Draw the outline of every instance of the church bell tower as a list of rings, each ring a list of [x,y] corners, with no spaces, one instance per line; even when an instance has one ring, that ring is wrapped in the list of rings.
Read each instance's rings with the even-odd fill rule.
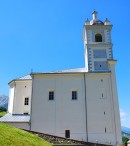
[[[106,18],[105,22],[102,22],[102,21],[98,19],[98,14],[95,10],[92,14],[92,20],[86,20],[83,31],[84,48],[85,62],[85,67],[88,73],[87,74],[86,78],[89,79],[85,82],[88,83],[88,84],[86,88],[87,94],[88,95],[87,100],[87,112],[88,116],[87,120],[88,128],[88,141],[101,141],[108,144],[112,145],[119,146],[121,142],[121,136],[120,117],[119,112],[118,97],[116,83],[116,79],[115,68],[116,60],[113,59],[112,43],[111,36],[112,25],[111,25],[109,20]],[[93,119],[96,119],[95,124]],[[96,130],[97,126],[99,129]],[[90,79],[89,75],[91,75]]]
[[[112,25],[111,25],[109,20],[106,18],[105,22],[102,22],[102,21],[98,19],[98,14],[95,10],[92,14],[92,20],[90,21],[87,19],[85,23],[83,32],[84,48],[85,62],[85,66],[88,72],[106,72],[110,71],[109,62],[109,60],[113,60],[112,48],[111,33]]]

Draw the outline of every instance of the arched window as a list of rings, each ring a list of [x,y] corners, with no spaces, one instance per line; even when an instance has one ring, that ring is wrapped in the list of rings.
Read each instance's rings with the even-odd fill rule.
[[[98,34],[95,35],[95,42],[102,42],[102,35],[98,33]]]

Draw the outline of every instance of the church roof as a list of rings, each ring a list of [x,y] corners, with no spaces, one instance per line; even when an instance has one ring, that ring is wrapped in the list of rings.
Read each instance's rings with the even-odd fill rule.
[[[31,75],[34,74],[57,74],[70,73],[82,73],[87,72],[89,71],[85,68],[73,68],[71,69],[61,70],[50,72],[32,72],[32,73],[22,77],[15,79],[10,82],[9,81],[9,85],[12,81],[17,81],[28,80],[32,80],[32,79]],[[109,72],[107,71],[101,71],[104,72]],[[94,71],[95,72],[90,72],[92,73],[96,72]]]
[[[17,78],[13,80],[12,80],[7,84],[9,84],[14,81],[18,81],[27,80],[32,80],[32,78],[29,73],[28,75],[20,77],[21,78]]]
[[[102,71],[89,71],[85,68],[74,68],[72,69],[62,70],[51,72],[32,72],[30,75],[36,74],[34,75],[39,74],[67,74],[72,73],[70,74],[81,73],[106,73],[111,71],[104,71],[106,70]]]
[[[59,73],[57,74],[64,73],[74,73],[87,72],[86,68],[73,68],[75,69],[70,69],[57,71],[51,72],[45,72],[31,73],[32,74],[52,74]],[[23,76],[21,77],[13,80],[9,82],[9,84],[13,81],[17,81],[28,80],[32,80],[32,78],[30,74],[29,74],[25,76]]]
[[[24,76],[17,79],[19,80],[29,80],[33,78],[29,75]]]
[[[88,72],[86,68],[71,68],[73,69],[60,70],[52,72],[32,72],[31,75],[34,74],[59,74],[68,73],[66,74],[71,73],[79,73]]]
[[[48,74],[59,73],[76,73],[83,72],[87,72],[86,68],[71,68],[73,69],[62,70],[50,72],[41,72],[39,73],[47,74],[50,73]],[[16,79],[17,80],[31,80],[32,78],[30,74],[27,75]]]
[[[4,116],[0,118],[0,122],[29,122],[30,118],[30,115],[16,114],[11,114],[9,113]]]

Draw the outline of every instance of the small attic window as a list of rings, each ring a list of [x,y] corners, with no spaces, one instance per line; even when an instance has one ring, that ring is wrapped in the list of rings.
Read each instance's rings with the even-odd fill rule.
[[[102,42],[102,35],[98,33],[98,34],[95,35],[95,42]]]

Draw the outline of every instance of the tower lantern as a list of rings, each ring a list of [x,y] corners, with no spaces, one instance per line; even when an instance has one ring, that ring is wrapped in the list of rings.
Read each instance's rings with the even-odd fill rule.
[[[94,10],[92,14],[93,20],[97,19],[97,14],[99,14],[95,11]]]

